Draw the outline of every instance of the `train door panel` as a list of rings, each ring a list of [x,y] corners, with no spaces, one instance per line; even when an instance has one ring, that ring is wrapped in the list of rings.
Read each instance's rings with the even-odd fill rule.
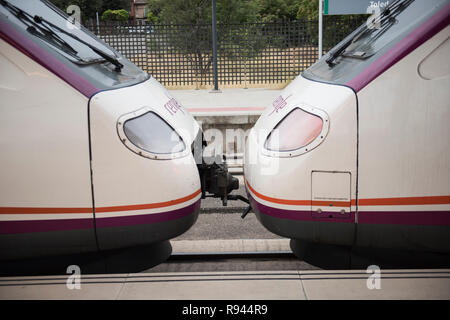
[[[313,171],[312,175],[311,214],[313,218],[327,221],[328,220],[352,220],[351,193],[351,172],[335,172]]]

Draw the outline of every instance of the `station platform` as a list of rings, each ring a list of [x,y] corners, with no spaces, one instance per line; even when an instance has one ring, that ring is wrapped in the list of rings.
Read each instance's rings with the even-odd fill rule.
[[[240,88],[227,88],[215,92],[212,90],[170,90],[170,94],[182,104],[193,116],[198,118],[209,117],[243,116],[241,120],[248,116],[259,116],[267,106],[271,104],[278,96],[282,90],[277,89],[255,88],[250,88],[246,89]]]
[[[306,269],[304,264],[295,269],[274,269],[282,265],[275,263],[272,269],[258,270],[252,261],[248,260],[238,264],[239,269],[231,271],[223,271],[215,269],[206,271],[195,271],[195,264],[191,261],[183,264],[169,272],[160,272],[163,263],[143,272],[135,273],[97,274],[79,274],[79,289],[70,289],[67,284],[74,284],[74,278],[69,275],[31,276],[0,277],[0,300],[160,300],[375,300],[379,299],[386,300],[396,299],[407,300],[450,300],[450,269],[382,269],[375,279],[373,273],[366,270],[334,270]],[[291,252],[288,239],[219,239],[210,241],[198,240],[171,240],[172,255],[224,253],[269,253]],[[255,267],[249,270],[247,266]],[[265,262],[261,260],[255,263]]]
[[[195,272],[122,274],[106,275],[85,275],[80,278],[80,289],[68,289],[67,284],[68,276],[22,277],[0,278],[0,300],[16,299],[61,300],[67,299],[102,300],[212,300],[324,300],[408,299],[421,299],[446,300],[450,299],[450,269],[440,270],[382,270],[379,288],[369,289],[367,284],[369,276],[365,270],[337,271],[304,271],[294,270],[290,271],[236,272]]]

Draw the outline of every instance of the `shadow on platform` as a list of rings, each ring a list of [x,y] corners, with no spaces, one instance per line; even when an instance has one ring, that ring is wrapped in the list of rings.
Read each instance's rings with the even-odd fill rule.
[[[291,249],[298,258],[314,266],[321,268],[330,270],[349,269],[366,269],[371,265],[376,265],[383,269],[423,269],[446,268],[450,268],[450,254],[445,254],[415,251],[407,251],[388,249],[382,249],[329,245],[314,243],[293,239],[290,243]]]
[[[19,276],[68,275],[67,268],[72,265],[77,265],[80,269],[82,274],[106,274],[129,273],[137,273],[155,266],[167,260],[173,251],[169,240],[149,246],[139,247],[75,255],[68,255],[43,258],[29,259],[10,261],[0,261],[0,276]]]

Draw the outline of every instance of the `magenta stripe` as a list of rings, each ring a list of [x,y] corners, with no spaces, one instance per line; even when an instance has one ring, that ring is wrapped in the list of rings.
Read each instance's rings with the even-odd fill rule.
[[[37,220],[15,221],[0,221],[0,234],[13,234],[28,233],[45,232],[60,231],[75,230],[90,229],[94,228],[93,219],[90,218],[86,219],[71,219],[49,220]]]
[[[450,18],[450,4],[449,4],[443,8],[443,9],[421,25],[375,61],[354,78],[348,82],[346,84],[358,92],[381,74],[429,39],[447,26]]]
[[[48,220],[5,221],[0,221],[0,234],[15,234],[26,233],[45,232],[60,231],[75,230],[90,229],[94,228],[94,220],[90,218],[85,219],[70,219]],[[129,216],[122,216],[107,218],[96,218],[96,224],[97,228],[126,226],[144,224],[149,224],[168,221],[181,218],[199,210],[200,206],[200,198],[198,201],[186,207],[180,209],[153,214],[149,214]]]
[[[393,211],[387,212],[358,212],[358,223],[365,224],[390,224],[413,225],[435,225],[450,226],[450,211],[419,211],[397,212]]]
[[[382,211],[370,212],[364,211],[358,213],[358,223],[365,224],[384,224],[417,225],[431,225],[450,226],[450,211]],[[347,219],[343,218],[313,218],[311,211],[306,211],[288,210],[270,207],[264,205],[258,202],[252,197],[249,195],[252,207],[262,214],[268,215],[274,217],[284,219],[307,221],[340,222],[354,222],[354,212],[352,212],[351,217]],[[326,215],[328,213],[322,213]]]
[[[56,58],[21,33],[16,30],[4,21],[0,20],[0,38],[4,40],[11,45],[44,67],[52,72],[77,90],[85,96],[89,98],[99,91],[94,85],[82,77]]]
[[[333,212],[323,212],[322,214],[327,216],[332,214],[333,218],[322,217],[324,218],[313,217],[311,211],[288,210],[271,207],[266,206],[258,202],[249,194],[249,199],[251,203],[252,207],[262,214],[268,215],[274,217],[282,219],[299,220],[304,221],[327,222],[331,222],[354,223],[354,212],[351,212],[350,217],[346,218],[340,218],[339,213]]]
[[[166,212],[157,213],[153,214],[147,214],[127,216],[123,216],[104,218],[96,218],[96,224],[97,228],[113,227],[128,226],[133,225],[148,224],[173,220],[182,218],[195,212],[200,209],[200,199],[192,204],[186,207]]]

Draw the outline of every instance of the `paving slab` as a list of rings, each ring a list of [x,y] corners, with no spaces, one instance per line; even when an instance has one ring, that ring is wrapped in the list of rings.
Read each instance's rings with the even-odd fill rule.
[[[217,253],[238,252],[274,252],[285,251],[292,252],[289,245],[290,239],[222,239],[218,240],[210,240],[206,241],[202,240],[185,240],[171,241],[172,249],[172,253],[208,253],[213,252]]]
[[[316,271],[299,271],[307,299],[310,300],[322,299],[329,300],[394,300],[398,299],[405,300],[450,300],[450,269],[439,270],[381,270],[378,286],[371,272],[369,275],[366,270]]]
[[[298,273],[294,271],[285,271],[283,272],[245,272],[201,273],[181,273],[173,275],[163,274],[154,274],[144,277],[140,274],[138,278],[128,277],[127,282],[120,294],[119,299],[136,299],[191,300],[237,300],[248,299],[252,300],[265,299],[278,300],[305,299],[301,282]]]
[[[74,281],[67,276],[44,276],[22,277],[0,277],[0,300],[110,300],[117,299],[126,279],[127,275],[121,274],[115,275],[81,275],[80,282],[80,289],[68,289],[67,282],[73,285]]]

